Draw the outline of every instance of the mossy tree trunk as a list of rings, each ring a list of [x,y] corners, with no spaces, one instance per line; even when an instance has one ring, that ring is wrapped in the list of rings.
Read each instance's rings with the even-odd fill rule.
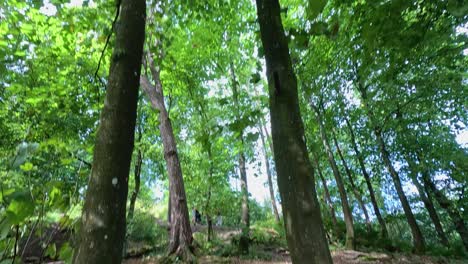
[[[80,264],[100,263],[121,263],[126,227],[126,206],[128,190],[128,179],[134,142],[134,134],[136,118],[141,61],[145,32],[146,4],[145,0],[121,0],[119,24],[115,33],[115,47],[112,54],[108,85],[104,105],[100,118],[100,123],[96,138],[92,169],[82,214],[80,234],[73,261]]]
[[[269,100],[275,163],[288,245],[293,263],[332,263],[331,257],[321,217],[320,207],[316,194],[313,168],[310,162],[304,139],[304,130],[299,108],[297,82],[292,66],[287,43],[280,15],[280,6],[278,0],[256,0],[257,10],[262,43],[265,53],[269,91]]]

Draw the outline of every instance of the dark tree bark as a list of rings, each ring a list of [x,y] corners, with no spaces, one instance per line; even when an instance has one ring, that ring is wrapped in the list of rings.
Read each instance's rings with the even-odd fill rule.
[[[335,237],[339,238],[340,234],[338,227],[338,224],[335,211],[329,190],[324,176],[320,167],[319,161],[316,153],[314,151],[313,154],[313,160],[324,189],[324,192],[325,200],[329,208],[332,221],[333,229]]]
[[[274,157],[276,166],[278,183],[281,199],[287,240],[293,263],[332,263],[331,257],[321,217],[320,207],[316,194],[313,168],[310,162],[304,140],[304,130],[299,108],[297,82],[292,66],[286,39],[280,15],[280,6],[278,0],[256,0],[262,42],[265,53],[269,88],[269,99],[272,130],[272,136],[274,144]]]
[[[333,133],[332,131],[333,139],[336,149],[344,168],[346,173],[354,195],[360,207],[364,214],[367,228],[369,232],[372,230],[370,220],[367,209],[364,202],[362,198],[362,195],[355,183],[354,180],[353,173],[350,169],[342,153],[337,140],[336,137],[334,130]]]
[[[370,108],[368,104],[368,100],[366,88],[360,82],[359,75],[357,75],[357,83],[358,92],[360,93],[364,109],[367,113],[370,123],[376,138],[377,142],[384,164],[388,170],[393,182],[403,209],[406,218],[411,230],[413,238],[413,249],[416,253],[420,254],[424,252],[425,248],[425,242],[419,227],[417,223],[406,196],[403,190],[401,180],[390,159],[390,155],[384,142],[381,129],[376,123],[374,114]]]
[[[123,246],[125,238],[126,222],[126,205],[128,190],[128,178],[133,148],[135,126],[142,53],[145,33],[146,5],[145,0],[121,0],[119,24],[115,33],[115,46],[112,56],[106,96],[100,119],[100,123],[96,138],[92,170],[86,195],[81,221],[80,237],[76,248],[73,262],[81,264],[103,263],[120,263],[122,259]]]
[[[311,102],[310,104],[316,115],[316,120],[319,126],[320,134],[322,142],[326,152],[329,163],[332,169],[339,192],[342,205],[345,223],[346,229],[346,240],[345,245],[347,249],[355,249],[355,243],[354,228],[352,212],[349,205],[348,197],[341,174],[336,163],[325,129],[322,117],[320,108],[316,106]]]
[[[347,117],[345,115],[345,121],[349,130],[351,139],[352,146],[357,158],[368,189],[369,190],[369,194],[374,211],[375,214],[380,226],[382,238],[388,238],[388,233],[387,229],[386,224],[380,212],[373,187],[372,185],[370,176],[367,171],[365,166],[364,159],[357,145],[353,129]]]
[[[151,72],[151,76],[154,81],[155,85],[152,85],[146,76],[141,76],[141,82],[143,90],[150,100],[151,106],[159,111],[159,119],[160,123],[159,127],[164,149],[164,157],[166,161],[169,181],[170,217],[170,237],[168,249],[168,255],[174,255],[186,261],[192,261],[194,257],[192,245],[193,239],[189,216],[186,196],[182,171],[178,155],[175,136],[172,126],[164,101],[163,87],[160,78],[160,71],[155,67],[151,55],[148,55],[148,64]]]
[[[280,217],[278,211],[276,203],[276,199],[274,193],[273,183],[271,170],[268,157],[267,147],[265,141],[265,137],[262,128],[263,124],[260,124],[259,129],[262,145],[266,170],[270,196],[271,201],[274,215],[275,219],[278,223],[280,221]]]
[[[242,202],[241,207],[241,217],[242,229],[239,246],[239,252],[242,254],[247,254],[249,250],[249,233],[250,225],[248,191],[247,175],[246,170],[245,157],[243,149],[244,145],[244,137],[243,139],[244,130],[239,131],[239,140],[241,143],[241,149],[239,153],[239,166],[241,185]],[[241,113],[239,103],[239,97],[238,84],[237,82],[233,64],[231,62],[230,67],[232,82],[232,88],[234,105],[235,107],[236,118],[239,122],[241,118]]]

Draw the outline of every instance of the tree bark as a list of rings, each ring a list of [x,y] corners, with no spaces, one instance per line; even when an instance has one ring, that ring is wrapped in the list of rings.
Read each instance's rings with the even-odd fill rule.
[[[376,137],[377,142],[384,164],[389,172],[395,187],[398,196],[403,208],[404,213],[411,230],[413,238],[413,249],[416,253],[420,254],[424,252],[425,248],[425,242],[419,227],[414,216],[409,203],[405,194],[403,190],[400,178],[393,165],[390,159],[390,155],[383,140],[381,128],[377,126],[375,122],[375,118],[373,113],[369,107],[368,102],[367,93],[366,89],[360,82],[359,76],[357,74],[357,82],[358,92],[360,93],[363,105],[366,112],[370,121],[371,126]]]
[[[275,217],[275,219],[278,223],[280,221],[280,217],[278,211],[276,203],[276,199],[274,193],[273,183],[271,169],[269,163],[267,148],[265,141],[265,137],[262,128],[262,124],[260,124],[259,129],[263,150],[265,164],[266,170],[269,189],[270,197],[272,205],[273,212]]]
[[[115,46],[112,56],[107,91],[100,119],[100,123],[96,138],[92,170],[87,191],[82,214],[80,236],[75,252],[73,262],[81,264],[98,263],[120,263],[122,259],[123,246],[125,238],[126,222],[126,206],[128,190],[128,180],[133,146],[138,96],[138,92],[142,53],[145,33],[146,4],[144,0],[121,0],[119,24],[115,33]]]
[[[370,220],[367,209],[366,210],[365,204],[362,198],[362,195],[355,183],[354,180],[353,173],[348,166],[348,165],[342,153],[337,140],[336,137],[334,130],[332,133],[333,137],[334,144],[337,150],[337,152],[339,156],[344,168],[347,175],[354,195],[360,207],[364,214],[367,228],[370,233],[372,230]]]
[[[346,240],[345,245],[347,249],[355,250],[355,243],[354,228],[352,212],[349,205],[348,197],[341,174],[336,163],[325,129],[321,114],[320,108],[316,106],[311,102],[310,104],[316,115],[316,120],[319,126],[320,134],[323,145],[327,154],[328,160],[332,169],[339,192],[342,205],[345,223],[346,229]]]
[[[380,226],[382,238],[388,238],[388,233],[385,221],[382,216],[376,199],[374,190],[372,185],[370,176],[367,171],[365,166],[364,159],[357,145],[353,129],[347,117],[345,115],[345,121],[350,133],[351,141],[353,148],[364,178],[368,189],[369,190],[369,194],[374,211],[375,214]]]
[[[186,261],[193,261],[193,251],[192,244],[193,240],[189,216],[186,196],[182,171],[178,155],[175,137],[170,118],[164,103],[164,97],[162,84],[160,78],[160,72],[155,66],[150,54],[147,63],[150,69],[152,78],[156,85],[152,85],[146,76],[142,76],[141,81],[143,90],[150,100],[151,106],[159,111],[159,119],[160,123],[159,127],[164,149],[164,157],[166,161],[169,179],[170,219],[170,237],[168,249],[168,255],[174,255]]]
[[[333,201],[331,200],[331,196],[324,176],[320,167],[319,161],[316,153],[314,151],[313,154],[313,158],[314,164],[316,167],[317,171],[322,183],[324,190],[324,194],[326,203],[327,203],[329,208],[332,221],[333,229],[335,237],[339,237],[340,233],[338,227],[338,222],[336,216],[335,210],[333,205]]]
[[[287,240],[293,263],[332,263],[331,257],[321,217],[320,207],[316,194],[313,168],[310,162],[304,140],[304,130],[299,108],[297,82],[292,66],[286,39],[280,15],[280,6],[278,0],[256,0],[258,17],[262,43],[265,52],[269,90],[269,99],[272,130],[272,136],[274,144],[274,155],[277,173],[278,184],[281,200]]]

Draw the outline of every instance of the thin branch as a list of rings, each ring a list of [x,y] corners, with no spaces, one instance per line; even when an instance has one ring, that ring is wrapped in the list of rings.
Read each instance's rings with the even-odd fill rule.
[[[99,59],[97,68],[94,75],[94,78],[97,79],[105,86],[100,78],[98,78],[98,73],[100,68],[101,62],[104,56],[105,51],[109,43],[111,37],[114,31],[116,23],[120,13],[120,0],[118,0],[117,3],[117,5],[116,14],[112,23],[111,30],[106,39],[105,45],[102,51]]]

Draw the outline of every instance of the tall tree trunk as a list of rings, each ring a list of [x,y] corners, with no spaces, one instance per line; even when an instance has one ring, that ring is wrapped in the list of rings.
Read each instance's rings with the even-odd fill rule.
[[[269,163],[267,148],[265,141],[265,137],[262,128],[262,124],[260,124],[259,129],[263,150],[265,164],[266,170],[269,189],[270,197],[275,218],[275,219],[278,223],[280,221],[280,217],[278,211],[276,203],[276,199],[274,193],[273,182],[272,178],[271,169]]]
[[[372,185],[370,176],[367,171],[365,166],[364,159],[357,145],[353,129],[347,117],[345,115],[345,121],[349,130],[351,139],[352,146],[356,155],[360,167],[368,189],[369,190],[369,194],[374,211],[375,214],[380,226],[382,238],[388,238],[388,233],[387,229],[386,224],[380,212],[373,187]]]
[[[461,216],[459,211],[453,202],[447,198],[445,194],[440,190],[436,186],[432,180],[429,172],[426,166],[421,152],[417,151],[417,157],[418,161],[422,167],[422,176],[423,182],[428,191],[428,194],[434,195],[435,198],[439,205],[447,212],[453,223],[457,232],[460,236],[463,244],[466,250],[468,250],[468,229],[462,216]]]
[[[401,181],[398,174],[393,166],[392,162],[390,160],[389,155],[382,137],[381,132],[378,128],[374,128],[374,130],[377,141],[382,157],[383,161],[389,172],[393,181],[396,190],[404,211],[406,218],[411,230],[413,238],[413,245],[415,253],[423,253],[425,249],[425,242],[419,227],[413,214],[406,196],[403,190]]]
[[[409,176],[413,183],[416,187],[418,191],[420,197],[423,203],[429,214],[430,219],[431,219],[437,233],[440,241],[444,246],[448,247],[449,243],[445,233],[442,226],[439,218],[433,203],[426,194],[424,188],[418,180],[417,177],[417,166],[413,160],[407,155],[404,156],[408,164],[410,169]]]
[[[106,96],[100,119],[100,123],[96,138],[92,169],[83,209],[81,221],[80,237],[76,248],[73,262],[81,264],[96,263],[120,263],[122,259],[123,246],[125,238],[126,222],[126,205],[128,190],[128,178],[134,141],[134,134],[138,96],[138,92],[142,53],[145,33],[146,4],[144,0],[121,0],[120,9],[119,27],[116,27],[115,38],[115,46],[112,56]]]
[[[437,233],[440,241],[444,246],[448,247],[449,243],[440,221],[440,220],[433,203],[431,199],[429,198],[420,182],[418,180],[418,167],[414,160],[410,156],[410,155],[403,150],[403,155],[409,167],[409,175],[408,175],[417,189],[420,197],[427,211]],[[403,129],[402,133],[402,137],[405,142],[410,142],[414,140],[411,140],[410,132],[407,126],[403,121],[402,113],[398,109],[397,114],[397,119]],[[417,142],[411,142],[416,145],[417,145]],[[405,147],[402,148],[405,149]]]
[[[140,188],[140,184],[141,180],[140,178],[141,174],[142,162],[142,154],[141,149],[138,149],[137,154],[137,159],[135,163],[134,170],[134,185],[135,183],[134,189],[131,196],[128,214],[126,219],[130,220],[133,219],[136,200],[138,196]],[[142,136],[141,131],[139,131],[138,140],[138,142],[141,142],[141,138]]]
[[[245,157],[243,151],[239,155],[239,165],[241,185],[242,201],[241,207],[242,209],[241,219],[242,229],[241,235],[239,243],[239,252],[242,254],[247,254],[249,250],[249,242],[250,238],[249,234],[250,224],[249,210],[248,191],[246,171],[245,162]]]
[[[142,162],[142,154],[140,149],[138,149],[137,154],[137,159],[135,163],[134,172],[134,183],[135,185],[130,200],[129,208],[127,216],[127,223],[133,220],[136,201],[139,193],[140,187],[140,178]],[[125,240],[124,247],[123,256],[125,257],[127,253],[128,241],[128,233]],[[141,134],[139,134],[139,138],[138,142],[140,142],[141,138]]]
[[[316,106],[311,102],[310,104],[316,115],[316,120],[319,126],[320,134],[323,145],[327,154],[328,160],[332,169],[339,192],[342,205],[345,223],[346,229],[346,241],[345,246],[349,249],[355,249],[355,245],[354,226],[353,221],[352,212],[349,205],[347,193],[344,184],[342,177],[335,160],[325,129],[321,114],[320,108]]]
[[[212,186],[210,183],[208,186],[207,197],[204,208],[204,212],[206,216],[207,224],[207,240],[209,243],[212,239],[213,230],[212,227],[212,223],[210,213],[210,205],[212,190]],[[214,170],[213,163],[211,148],[211,144],[209,143],[207,154],[208,154],[209,164],[209,179],[211,179],[213,175]],[[209,184],[210,180],[208,180]]]
[[[324,189],[324,192],[325,200],[329,208],[332,221],[334,235],[337,239],[340,235],[340,233],[338,227],[338,222],[336,216],[335,210],[333,205],[333,201],[331,200],[331,196],[324,176],[320,167],[319,161],[316,153],[314,151],[313,154],[313,160]]]
[[[269,99],[272,130],[272,136],[274,144],[274,155],[277,173],[278,184],[281,200],[287,240],[293,263],[332,263],[331,257],[321,217],[320,207],[316,194],[313,168],[310,162],[304,140],[304,130],[299,108],[297,82],[292,66],[286,39],[280,15],[280,6],[278,0],[256,0],[262,43],[265,53],[269,91]]]
[[[358,92],[360,93],[364,109],[367,113],[370,123],[376,138],[377,142],[384,164],[389,172],[395,187],[397,194],[402,205],[405,216],[410,227],[413,238],[413,248],[415,252],[419,254],[424,252],[425,248],[425,242],[419,227],[414,216],[409,203],[405,194],[403,190],[401,180],[390,159],[390,155],[383,140],[381,128],[376,124],[375,117],[373,113],[368,104],[367,92],[365,87],[360,82],[359,76],[357,74],[357,82]]]
[[[244,130],[242,129],[239,133],[239,140],[241,144],[241,149],[239,153],[239,166],[241,185],[242,202],[241,206],[242,210],[241,215],[242,230],[239,245],[239,252],[242,254],[247,254],[249,250],[249,233],[250,225],[248,191],[247,177],[245,160],[244,149],[243,151],[244,143],[244,137],[243,139]],[[241,112],[239,104],[239,96],[238,85],[233,64],[231,62],[230,67],[232,82],[232,88],[235,110],[237,120],[240,121],[241,117]]]
[[[337,150],[337,152],[344,167],[347,175],[353,192],[356,199],[364,214],[367,228],[370,233],[372,229],[368,212],[363,201],[362,196],[359,190],[354,181],[353,173],[348,166],[348,165],[342,153],[340,148],[334,131],[332,131],[332,133],[334,144]]]
[[[183,177],[181,166],[178,156],[176,142],[171,122],[164,103],[164,97],[162,84],[160,78],[160,71],[155,67],[152,57],[149,53],[147,66],[149,66],[155,85],[152,85],[146,76],[141,77],[142,88],[150,100],[152,107],[159,110],[159,119],[160,123],[159,127],[164,149],[164,157],[166,161],[169,179],[170,209],[170,237],[168,249],[168,255],[172,255],[177,256],[186,261],[193,261],[193,256],[192,241],[193,241]]]

